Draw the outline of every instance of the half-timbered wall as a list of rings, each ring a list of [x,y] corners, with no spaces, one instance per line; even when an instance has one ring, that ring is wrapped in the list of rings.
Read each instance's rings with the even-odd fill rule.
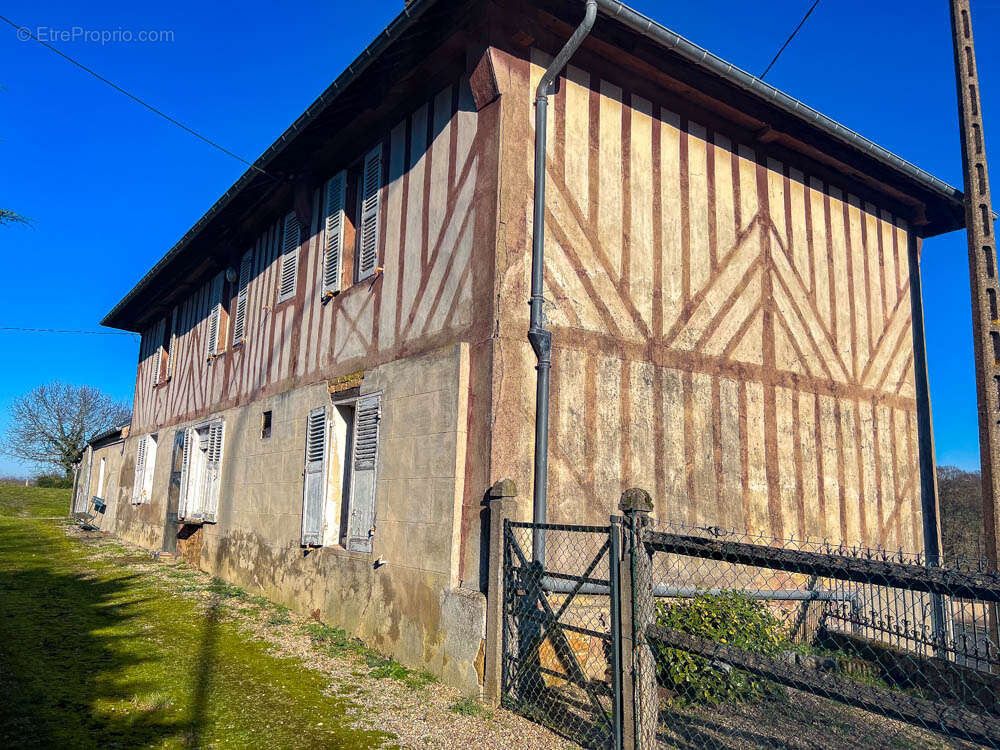
[[[549,498],[549,521],[597,522],[613,510],[623,488],[640,485],[653,493],[658,518],[798,536],[921,548],[907,226],[888,212],[797,165],[778,161],[764,149],[702,124],[673,99],[670,108],[630,90],[628,81],[570,66],[550,104],[547,181],[545,297],[553,344]],[[504,158],[501,165],[501,219],[506,227],[507,255],[499,257],[503,378],[496,385],[500,431],[529,436],[534,410],[534,356],[525,342],[530,263],[532,96],[548,57],[533,49],[529,60],[494,50],[494,62],[503,91]],[[493,475],[512,475],[529,488],[531,443],[498,437],[493,442]]]
[[[277,304],[277,279],[281,253],[281,215],[274,216],[274,223],[252,244],[253,270],[249,287],[245,343],[233,347],[231,324],[226,332],[225,352],[211,360],[205,355],[212,279],[208,280],[179,307],[173,378],[167,383],[153,386],[160,355],[153,328],[144,334],[135,395],[133,428],[139,433],[205,415],[250,400],[471,337],[476,314],[472,305],[477,284],[491,284],[489,256],[474,264],[474,236],[493,230],[494,168],[483,170],[483,152],[490,128],[481,128],[466,80],[443,89],[390,129],[383,140],[383,187],[381,193],[378,263],[385,271],[348,287],[335,297],[323,303],[321,272],[323,245],[322,185],[314,190],[310,225],[303,226],[295,297]],[[491,308],[487,303],[482,309],[482,330],[488,331]],[[358,158],[375,143],[358,143]],[[235,299],[234,285],[227,284],[225,295]],[[482,195],[490,202],[484,211],[479,204]],[[492,243],[478,243],[489,254]]]

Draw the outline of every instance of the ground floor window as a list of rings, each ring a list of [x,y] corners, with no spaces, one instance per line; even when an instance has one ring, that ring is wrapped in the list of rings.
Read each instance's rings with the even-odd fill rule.
[[[375,509],[375,481],[381,408],[381,394],[373,394],[342,401],[312,410],[307,416],[303,480],[302,545],[309,546],[339,544],[350,550],[371,553],[376,522]]]
[[[140,438],[137,447],[133,485],[132,503],[143,503],[151,501],[157,442],[157,434],[150,434]]]
[[[184,429],[181,465],[180,494],[177,519],[189,522],[215,522],[217,516],[225,427],[224,421],[220,418]]]
[[[106,457],[101,457],[99,465],[99,474],[96,496],[103,499],[104,485],[106,470]]]

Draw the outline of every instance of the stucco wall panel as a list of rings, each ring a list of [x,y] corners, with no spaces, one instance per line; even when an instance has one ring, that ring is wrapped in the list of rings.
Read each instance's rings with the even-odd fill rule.
[[[782,536],[812,536],[919,550],[919,482],[913,438],[915,418],[906,223],[874,204],[811,174],[806,164],[787,164],[766,149],[704,123],[668,94],[658,100],[582,55],[551,99],[547,175],[545,298],[553,346],[549,519],[570,522],[604,520],[627,486],[642,485],[653,493],[660,519],[722,525]],[[543,52],[492,51],[502,86],[504,150],[500,177],[506,254],[498,258],[503,376],[496,412],[506,431],[529,435],[534,409],[534,358],[518,340],[527,328],[526,307],[529,286],[533,86],[548,58]],[[493,476],[512,475],[530,495],[530,440],[517,447],[493,445]]]

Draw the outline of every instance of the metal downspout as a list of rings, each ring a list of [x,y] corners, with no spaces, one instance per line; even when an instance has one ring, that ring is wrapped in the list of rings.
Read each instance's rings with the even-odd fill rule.
[[[533,479],[533,523],[545,524],[547,516],[547,468],[548,446],[549,379],[551,364],[551,334],[545,327],[543,304],[545,179],[547,132],[547,105],[553,82],[593,27],[597,12],[597,0],[587,0],[584,18],[543,74],[536,89],[535,104],[535,135],[532,258],[529,341],[537,359],[536,404]],[[545,531],[536,527],[533,531],[533,561],[543,563],[545,558]]]

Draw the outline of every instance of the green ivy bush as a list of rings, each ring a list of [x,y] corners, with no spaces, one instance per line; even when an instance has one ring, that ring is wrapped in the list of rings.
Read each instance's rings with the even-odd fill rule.
[[[785,628],[764,602],[752,598],[740,592],[729,592],[721,594],[701,594],[683,601],[658,601],[656,625],[709,639],[754,653],[773,655],[788,649],[790,644]],[[725,701],[745,701],[760,697],[778,689],[774,685],[742,671],[712,664],[708,659],[683,650],[655,645],[658,681],[665,688],[676,694],[674,701],[681,704],[694,703],[716,704]]]

